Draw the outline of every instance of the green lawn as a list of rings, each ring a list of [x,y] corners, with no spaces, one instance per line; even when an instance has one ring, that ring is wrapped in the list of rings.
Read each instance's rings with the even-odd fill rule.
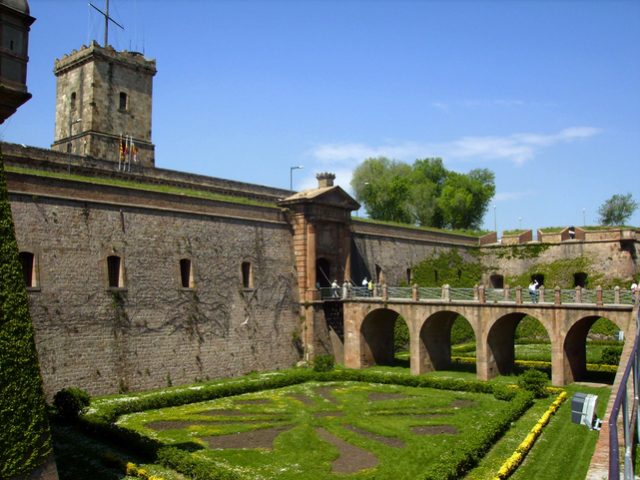
[[[305,384],[172,408],[167,408],[128,415],[121,419],[120,425],[156,438],[169,445],[195,443],[202,447],[194,455],[203,461],[223,465],[250,478],[273,479],[335,479],[340,475],[332,472],[332,464],[345,460],[353,467],[359,460],[372,461],[378,465],[349,473],[349,478],[360,480],[389,478],[413,480],[429,469],[449,460],[449,452],[469,449],[469,440],[482,435],[485,423],[505,409],[510,403],[496,400],[492,395],[389,385],[375,385],[346,382],[326,384],[311,382]],[[272,448],[255,446],[247,432],[268,431],[275,428],[279,430]],[[318,428],[347,443],[356,450],[346,453],[323,438]],[[223,448],[243,433],[246,438],[242,448]],[[216,436],[235,435],[218,442]],[[415,433],[420,427],[432,433]],[[386,441],[397,442],[389,447]]]
[[[498,417],[509,404],[486,394],[353,382],[309,382],[292,386],[175,407],[124,415],[118,423],[169,444],[189,446],[193,457],[209,465],[221,466],[247,480],[270,479],[404,479],[423,478],[426,470],[446,463],[452,453],[460,451],[481,434],[484,420]],[[570,397],[577,391],[598,394],[598,413],[601,418],[611,389],[571,385],[567,387],[569,397],[545,429],[524,462],[511,478],[580,480],[584,478],[598,434],[570,421]],[[130,460],[165,480],[182,480],[187,478],[161,467],[147,464],[124,444],[114,446],[83,434],[72,428],[53,424],[54,446],[61,480],[92,478],[96,480],[134,479],[125,475],[123,465]],[[478,465],[461,478],[480,480],[493,479],[503,462],[509,457],[554,400],[557,393],[545,399],[538,399],[481,458]],[[334,461],[347,459],[349,463],[363,452],[379,461],[377,467],[350,474],[331,474]],[[271,448],[250,448],[251,440],[242,440],[242,432],[268,431],[280,427]],[[432,378],[476,381],[475,373],[467,371],[438,371],[425,375]],[[215,436],[231,443],[234,437],[222,437],[237,433],[244,449],[213,448]],[[318,432],[318,428],[354,447],[354,452],[343,453]],[[407,367],[380,367],[369,369],[387,374],[407,374]],[[499,376],[489,383],[508,384],[517,383],[517,376]],[[418,434],[413,427],[449,428],[430,434]],[[118,396],[94,401],[95,405],[118,403]],[[384,442],[390,439],[402,441],[403,445],[388,446]],[[225,379],[220,384],[236,383],[239,379]],[[262,375],[255,374],[247,377],[251,382]],[[164,389],[173,392],[187,387]]]

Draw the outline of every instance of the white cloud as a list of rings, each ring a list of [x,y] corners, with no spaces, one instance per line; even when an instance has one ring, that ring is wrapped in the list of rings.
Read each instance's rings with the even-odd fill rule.
[[[501,202],[517,200],[533,195],[533,192],[529,191],[520,191],[516,192],[501,192],[494,194],[493,201],[497,202]]]
[[[316,146],[310,153],[313,158],[325,164],[339,164],[352,166],[367,158],[382,156],[399,160],[412,161],[418,158],[441,157],[447,160],[505,160],[510,161],[517,165],[521,165],[534,158],[540,149],[554,145],[591,137],[601,133],[601,129],[593,127],[570,127],[555,133],[546,134],[534,133],[517,133],[505,136],[470,136],[444,143],[428,143],[408,142],[378,146],[373,146],[359,143],[328,144]]]

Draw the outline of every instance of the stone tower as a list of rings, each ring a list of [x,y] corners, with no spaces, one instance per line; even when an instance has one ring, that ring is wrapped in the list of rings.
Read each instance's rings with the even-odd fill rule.
[[[152,83],[156,70],[155,60],[145,59],[141,53],[114,50],[111,46],[103,47],[94,42],[89,46],[56,60],[54,70],[57,80],[55,137],[51,149],[116,162],[121,158],[121,140],[130,136],[135,146],[138,164],[147,167],[154,167],[154,146],[151,139]]]

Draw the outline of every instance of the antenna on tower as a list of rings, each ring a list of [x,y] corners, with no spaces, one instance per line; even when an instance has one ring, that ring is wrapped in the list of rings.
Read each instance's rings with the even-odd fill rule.
[[[108,39],[109,21],[112,22],[123,30],[125,28],[112,18],[109,15],[109,0],[106,0],[106,12],[104,12],[90,2],[88,4],[92,7],[105,17],[105,28],[104,47],[108,47]]]

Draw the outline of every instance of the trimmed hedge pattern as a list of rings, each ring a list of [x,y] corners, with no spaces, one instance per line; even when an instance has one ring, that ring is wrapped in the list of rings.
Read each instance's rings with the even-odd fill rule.
[[[52,450],[51,439],[37,354],[34,341],[34,333],[28,308],[28,300],[21,266],[18,255],[18,250],[7,192],[3,162],[0,152],[0,424],[2,428],[0,435],[0,478],[10,478],[26,476],[44,462]]]
[[[80,417],[80,425],[91,433],[128,446],[154,462],[198,480],[235,480],[240,478],[237,473],[222,466],[201,463],[189,453],[202,447],[197,444],[182,444],[181,448],[164,446],[161,442],[115,424],[120,415],[160,408],[176,406],[269,389],[279,388],[311,381],[360,382],[397,385],[492,394],[496,397],[510,402],[500,414],[485,420],[480,430],[463,447],[449,453],[448,458],[442,458],[424,473],[423,480],[457,479],[475,466],[496,441],[509,429],[511,423],[521,416],[532,405],[533,397],[531,393],[507,388],[499,388],[489,383],[359,370],[336,370],[328,372],[315,372],[311,370],[291,370],[257,378],[237,380],[142,395],[128,398],[124,401],[109,401],[97,402],[90,412]]]

